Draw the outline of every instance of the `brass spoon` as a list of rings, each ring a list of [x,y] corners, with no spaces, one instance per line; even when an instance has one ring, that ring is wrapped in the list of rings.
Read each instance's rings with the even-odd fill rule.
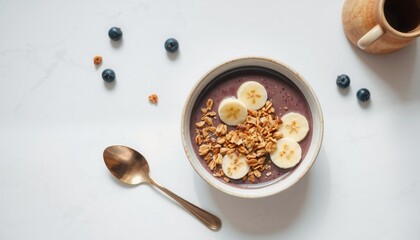
[[[148,183],[156,187],[179,203],[181,205],[211,229],[216,230],[221,227],[221,220],[216,216],[202,209],[183,199],[162,186],[150,177],[149,170],[149,166],[145,158],[138,152],[126,146],[109,146],[104,151],[103,156],[105,164],[111,173],[118,179],[126,184],[135,185],[143,183]]]

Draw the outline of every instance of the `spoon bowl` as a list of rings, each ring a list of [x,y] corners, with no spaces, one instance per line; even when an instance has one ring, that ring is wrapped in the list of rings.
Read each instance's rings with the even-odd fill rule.
[[[128,147],[120,146],[111,146],[106,148],[103,155],[105,163],[110,172],[118,179],[123,182],[127,184],[133,185],[137,185],[143,183],[148,183],[150,180],[150,173],[149,166],[145,158],[138,152]]]
[[[196,206],[173,193],[158,183],[150,177],[150,171],[149,166],[145,158],[140,153],[133,149],[125,146],[109,146],[104,151],[103,156],[105,164],[109,170],[116,178],[125,183],[131,185],[137,185],[143,183],[147,183],[156,187],[177,202],[212,230],[218,230],[221,226],[221,220],[216,216]]]

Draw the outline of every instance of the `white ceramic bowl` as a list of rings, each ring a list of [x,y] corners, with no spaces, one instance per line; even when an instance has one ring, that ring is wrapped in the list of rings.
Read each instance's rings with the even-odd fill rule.
[[[314,92],[306,80],[295,71],[289,67],[282,63],[265,58],[255,57],[248,57],[233,60],[225,63],[215,68],[205,75],[193,88],[187,99],[183,110],[181,127],[182,133],[182,139],[185,152],[191,164],[197,173],[208,183],[217,189],[230,195],[247,198],[257,198],[272,195],[280,192],[290,187],[300,180],[310,169],[316,159],[320,149],[323,137],[323,127],[324,129],[323,116],[319,102]],[[254,66],[267,68],[282,74],[288,78],[300,89],[307,101],[312,114],[313,125],[311,142],[305,157],[301,161],[298,166],[283,177],[264,184],[252,185],[238,187],[233,184],[228,184],[213,176],[203,165],[193,149],[193,143],[190,136],[190,131],[195,129],[190,129],[190,123],[191,115],[194,105],[203,89],[214,79],[221,74],[233,69],[247,66]]]

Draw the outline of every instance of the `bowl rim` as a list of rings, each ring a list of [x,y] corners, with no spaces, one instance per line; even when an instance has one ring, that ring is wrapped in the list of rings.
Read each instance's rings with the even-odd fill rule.
[[[296,71],[282,62],[264,57],[254,56],[237,58],[227,61],[212,68],[206,73],[194,84],[187,97],[183,107],[181,123],[181,134],[184,151],[191,165],[201,178],[210,185],[224,193],[237,197],[250,198],[258,198],[273,195],[285,190],[292,186],[305,176],[311,168],[318,156],[322,144],[324,131],[324,122],[322,110],[318,99],[314,91],[307,81]],[[295,169],[286,179],[286,184],[279,184],[285,181],[278,181],[267,186],[268,188],[264,187],[258,188],[240,188],[231,186],[217,179],[203,166],[198,157],[190,146],[191,142],[190,131],[190,113],[197,98],[193,98],[195,93],[200,93],[203,88],[197,90],[201,85],[205,86],[218,75],[235,68],[234,64],[240,64],[246,62],[254,62],[254,64],[240,65],[243,66],[256,66],[267,67],[258,65],[262,63],[273,64],[280,68],[284,68],[287,72],[281,72],[276,69],[268,68],[281,73],[294,83],[305,96],[310,106],[313,120],[313,126],[315,129],[315,122],[318,122],[317,131],[317,139],[312,139],[307,155],[305,156],[306,164]],[[302,88],[303,86],[311,98],[311,102],[305,94]],[[310,150],[312,150],[312,156],[307,160]],[[210,79],[210,75],[217,73],[217,74]],[[224,68],[228,68],[221,72],[217,72]],[[296,79],[292,79],[286,75],[290,75]],[[301,85],[300,87],[296,81],[300,81]],[[265,188],[269,191],[260,191]]]

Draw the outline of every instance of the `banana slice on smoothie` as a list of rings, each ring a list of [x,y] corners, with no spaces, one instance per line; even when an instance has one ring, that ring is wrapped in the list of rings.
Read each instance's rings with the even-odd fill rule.
[[[233,126],[235,126],[245,121],[247,117],[247,109],[244,103],[234,98],[227,98],[223,100],[222,100],[218,108],[218,114],[221,120],[222,121],[228,125]]]
[[[281,126],[280,127],[280,131],[283,135],[284,137],[292,139],[296,141],[297,142],[299,142],[305,138],[309,130],[309,124],[306,118],[302,115],[298,113],[292,112],[285,115],[281,118],[282,122]]]
[[[245,176],[248,172],[250,168],[246,160],[246,157],[242,155],[243,156],[238,156],[238,155],[234,153],[232,154],[227,154],[223,157],[222,164],[222,169],[225,175],[230,178],[233,179],[239,179]]]
[[[249,110],[257,110],[263,107],[265,104],[267,100],[268,96],[267,97],[267,92],[264,86],[257,82],[253,81],[247,81],[242,84],[239,88],[237,92],[237,96],[239,100],[243,102]]]
[[[302,154],[301,148],[299,144],[295,140],[287,138],[283,138],[277,141],[277,149],[273,152],[270,155],[272,162],[277,166],[281,168],[286,169],[291,168],[295,166],[300,162]]]

